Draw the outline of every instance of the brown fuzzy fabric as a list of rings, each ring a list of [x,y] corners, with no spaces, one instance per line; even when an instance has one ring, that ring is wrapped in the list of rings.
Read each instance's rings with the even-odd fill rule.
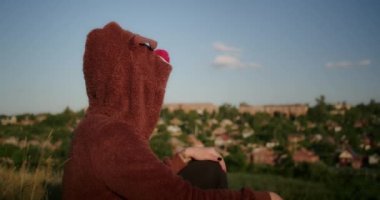
[[[149,147],[149,137],[153,130],[159,117],[168,78],[172,68],[169,64],[163,61],[148,48],[139,44],[148,42],[153,49],[157,46],[156,42],[122,29],[118,24],[111,22],[101,29],[95,29],[88,34],[84,58],[84,74],[89,102],[88,112],[75,131],[70,153],[70,157],[65,166],[63,181],[63,199],[71,200],[82,199],[100,200],[117,199],[225,199],[270,199],[268,193],[253,192],[247,188],[240,191],[222,190],[202,190],[194,187],[175,174],[183,167],[178,157],[161,162],[153,153]]]

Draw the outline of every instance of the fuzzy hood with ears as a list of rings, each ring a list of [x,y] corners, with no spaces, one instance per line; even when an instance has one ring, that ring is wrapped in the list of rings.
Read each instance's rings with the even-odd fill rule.
[[[169,64],[164,61],[151,50],[157,47],[156,41],[146,38],[123,29],[115,22],[111,22],[102,28],[93,30],[88,34],[86,43],[83,68],[89,102],[88,114],[103,114],[122,121],[132,128],[145,139],[149,138],[157,122],[163,101],[167,81],[172,68]]]

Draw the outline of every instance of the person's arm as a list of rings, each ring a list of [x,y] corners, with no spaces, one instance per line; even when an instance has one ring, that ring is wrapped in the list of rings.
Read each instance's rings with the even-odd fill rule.
[[[173,172],[173,173],[177,174],[180,171],[185,167],[186,167],[188,162],[187,162],[181,158],[180,153],[176,153],[171,157],[166,157],[162,160],[164,164],[170,168]]]
[[[177,173],[182,169],[187,166],[188,162],[193,159],[196,160],[208,160],[218,162],[221,168],[224,172],[227,172],[226,165],[221,155],[212,147],[188,147],[175,154],[171,157],[167,157],[163,159],[164,164],[165,164],[171,168],[174,173]]]
[[[265,192],[254,192],[248,189],[243,189],[239,191],[225,190],[203,190],[193,187],[187,182],[172,172],[171,169],[161,162],[153,153],[149,148],[148,141],[143,140],[135,131],[128,131],[128,127],[121,123],[117,123],[106,126],[102,131],[104,132],[104,138],[99,138],[97,143],[94,148],[90,150],[93,163],[99,179],[113,192],[120,196],[131,200],[136,199],[197,199],[201,200],[206,199],[229,199],[233,200],[248,199],[263,200],[270,199],[269,193]]]

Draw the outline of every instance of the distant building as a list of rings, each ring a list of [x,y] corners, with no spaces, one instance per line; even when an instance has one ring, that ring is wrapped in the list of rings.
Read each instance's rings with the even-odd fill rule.
[[[346,113],[345,112],[351,109],[351,105],[344,102],[340,103],[337,103],[333,105],[333,109],[330,113],[334,115],[338,115],[338,114],[342,115]]]
[[[310,136],[310,142],[315,143],[322,141],[323,137],[321,134],[312,134],[314,135]]]
[[[305,136],[302,134],[291,134],[287,136],[288,144],[288,149],[291,153],[292,152],[299,148],[299,143],[305,140]]]
[[[352,166],[352,168],[356,169],[360,169],[362,166],[362,157],[354,152],[351,148],[345,148],[339,155],[339,165],[342,166]]]
[[[220,123],[221,128],[222,127],[225,127],[230,126],[230,127],[234,125],[234,124],[231,120],[227,119],[223,119]]]
[[[175,119],[174,117],[171,121],[170,119],[170,124],[177,126],[181,125],[182,123],[183,122],[179,119],[175,117]]]
[[[194,134],[191,134],[187,136],[187,141],[192,145],[190,146],[197,147],[204,147],[204,144],[199,140],[198,140]]]
[[[380,156],[377,154],[373,154],[368,157],[368,161],[369,165],[375,165],[379,164],[380,158]]]
[[[7,117],[3,119],[1,119],[1,124],[4,125],[12,125],[17,123],[17,119],[16,116],[11,116],[13,117]]]
[[[268,142],[264,145],[268,148],[273,148],[277,146],[279,146],[279,142],[277,141],[270,141],[272,142]]]
[[[370,137],[366,135],[364,135],[361,140],[361,142],[360,147],[365,150],[370,150],[374,145],[374,143]]]
[[[307,163],[314,163],[319,161],[319,156],[317,155],[313,152],[304,148],[301,148],[301,149],[294,152],[292,156],[293,161],[296,163],[306,162]]]
[[[6,138],[1,142],[4,144],[8,144],[16,146],[18,146],[19,141],[16,137],[12,136],[7,138]]]
[[[218,120],[217,120],[213,118],[213,119],[208,120],[207,122],[207,126],[210,128],[215,125],[218,125],[219,124]]]
[[[246,104],[241,104],[239,107],[239,112],[244,113],[249,113],[253,115],[257,113],[267,113],[273,116],[276,113],[280,113],[290,117],[292,115],[297,116],[306,115],[309,108],[307,104],[294,104],[276,105],[272,105],[254,106]]]
[[[37,122],[41,122],[47,119],[47,115],[45,114],[40,114],[36,115],[36,120]]]
[[[326,125],[329,131],[331,131],[337,133],[342,131],[342,126],[340,126],[337,122],[330,120],[329,119],[326,123]]]
[[[172,136],[179,136],[183,133],[182,132],[181,128],[175,125],[169,125],[168,127],[167,125],[167,130],[170,134]]]
[[[17,118],[16,116],[12,116],[6,117],[2,119],[1,120],[1,124],[4,125],[20,125],[24,126],[33,125],[36,123],[42,122],[43,121],[47,118],[46,114],[40,114],[35,116],[35,119],[32,119],[28,116],[22,117],[18,119]]]
[[[247,138],[253,135],[254,135],[254,130],[250,128],[245,128],[242,132],[242,136],[243,138]]]
[[[26,117],[23,119],[19,121],[21,122],[17,123],[24,126],[33,125],[35,124],[35,121],[30,119],[29,117]]]
[[[169,143],[171,147],[173,153],[174,152],[178,152],[184,149],[186,145],[185,143],[181,141],[177,138],[176,137],[172,137],[169,139]]]
[[[219,127],[215,129],[212,131],[212,138],[216,138],[215,137],[220,135],[227,134],[227,130],[223,127]]]
[[[367,120],[359,119],[354,122],[354,127],[356,128],[360,128],[364,127],[368,125],[368,121]]]
[[[167,104],[163,105],[163,108],[167,108],[170,112],[172,112],[176,110],[182,110],[186,112],[189,112],[193,110],[199,113],[203,113],[205,111],[209,112],[209,113],[218,111],[218,106],[215,105],[211,103],[170,103],[172,104]]]
[[[277,156],[273,150],[268,148],[263,147],[259,147],[252,150],[250,157],[250,161],[251,163],[260,164],[274,165]]]
[[[289,116],[293,115],[295,116],[306,115],[309,108],[307,104],[292,104],[276,105],[272,105],[254,106],[246,104],[240,104],[239,108],[239,112],[243,113],[246,112],[254,115],[261,112],[266,113],[273,115],[276,113],[280,113]],[[218,112],[219,107],[211,103],[171,103],[167,104],[162,105],[164,109],[167,108],[171,112],[182,109],[185,112],[195,111],[201,114],[206,111],[210,113],[213,112]]]
[[[227,147],[231,145],[233,142],[233,140],[225,133],[226,134],[222,134],[215,137],[214,141],[214,145],[217,147],[222,148],[222,149]]]
[[[305,140],[305,136],[302,134],[291,134],[287,136],[288,142],[291,143],[298,143]]]

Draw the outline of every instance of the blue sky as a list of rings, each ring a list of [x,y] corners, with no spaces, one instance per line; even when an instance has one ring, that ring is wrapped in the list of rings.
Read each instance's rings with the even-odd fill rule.
[[[82,60],[86,35],[92,29],[103,26],[110,21],[116,21],[124,28],[157,40],[160,48],[165,48],[170,52],[173,70],[169,80],[164,102],[211,102],[216,104],[229,103],[237,105],[241,102],[260,104],[313,103],[315,98],[324,93],[329,102],[345,101],[353,104],[366,103],[373,99],[380,101],[380,1],[374,0],[332,0],[328,1],[310,0],[263,0],[259,1],[248,0],[148,1],[27,1],[17,1],[5,0],[0,2],[0,114],[12,114],[28,112],[60,112],[67,106],[77,110],[87,106],[87,99],[82,71]]]

